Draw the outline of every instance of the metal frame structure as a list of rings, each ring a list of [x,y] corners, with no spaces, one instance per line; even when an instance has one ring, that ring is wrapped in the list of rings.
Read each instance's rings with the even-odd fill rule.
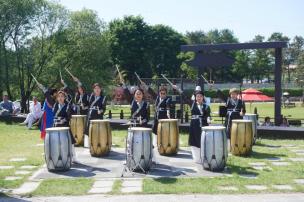
[[[282,117],[281,112],[282,80],[282,49],[287,47],[287,42],[280,41],[278,42],[270,42],[248,43],[234,43],[212,44],[206,44],[184,45],[181,46],[181,51],[186,52],[190,51],[195,53],[195,58],[187,63],[194,67],[198,68],[198,73],[199,75],[203,74],[206,68],[214,67],[225,66],[233,64],[234,60],[221,53],[224,51],[242,50],[251,49],[275,49],[275,68],[274,72],[275,80],[275,125],[279,125],[281,121]],[[198,84],[203,88],[203,80],[201,77]]]

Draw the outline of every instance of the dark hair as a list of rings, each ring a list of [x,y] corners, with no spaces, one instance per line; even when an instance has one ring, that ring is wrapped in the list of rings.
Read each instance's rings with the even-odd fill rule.
[[[97,86],[100,88],[102,88],[100,84],[98,83],[94,83],[92,87],[93,89]]]
[[[51,89],[50,90],[50,95],[53,95],[58,92],[58,90],[54,88],[53,88]]]
[[[196,91],[195,90],[194,95],[196,95],[200,94],[204,96],[204,92],[202,91]]]
[[[159,92],[164,91],[167,93],[167,88],[165,86],[161,86],[159,89]]]
[[[85,87],[83,86],[79,86],[76,88],[76,92],[79,93],[79,89],[80,87],[83,91],[84,93],[85,91]],[[94,87],[93,86],[93,88],[94,88]]]
[[[138,90],[142,92],[143,96],[144,94],[144,90],[140,88],[136,89],[134,92],[134,96]]]
[[[268,116],[266,117],[265,118],[265,122],[268,120],[270,120],[270,117]]]

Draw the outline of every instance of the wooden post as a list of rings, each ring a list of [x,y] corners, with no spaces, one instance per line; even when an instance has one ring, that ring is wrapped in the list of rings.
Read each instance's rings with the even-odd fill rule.
[[[281,85],[282,75],[282,48],[276,48],[275,51],[275,113],[275,125],[278,126],[281,124],[281,117],[282,119],[281,110],[281,103],[282,89]]]

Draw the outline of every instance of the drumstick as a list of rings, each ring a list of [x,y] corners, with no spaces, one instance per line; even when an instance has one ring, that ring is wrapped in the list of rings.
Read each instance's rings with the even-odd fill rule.
[[[36,83],[39,85],[41,85],[33,75],[31,72],[31,75]]]
[[[60,79],[63,80],[62,78],[62,74],[60,69],[59,71],[60,75]]]
[[[175,85],[163,74],[160,75],[171,85],[171,87],[175,86],[177,85]],[[179,88],[177,87],[177,89],[179,92],[180,93],[184,92]]]
[[[70,76],[74,79],[75,77],[66,67],[65,69]]]
[[[136,72],[134,72],[134,73],[139,81],[142,83],[144,83]]]
[[[120,78],[121,82],[125,82],[124,81],[121,74],[119,69],[117,65],[115,65]]]
[[[208,85],[212,87],[212,83],[211,85],[206,78],[202,75],[201,76]],[[215,87],[215,89],[219,90],[219,89]]]

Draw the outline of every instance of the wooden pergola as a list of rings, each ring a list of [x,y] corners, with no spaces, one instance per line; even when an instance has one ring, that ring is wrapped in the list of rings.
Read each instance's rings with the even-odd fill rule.
[[[206,68],[211,68],[225,66],[229,66],[234,63],[234,59],[229,57],[224,52],[235,50],[258,49],[275,49],[275,68],[274,72],[275,78],[275,125],[279,125],[282,117],[281,112],[281,103],[282,89],[281,85],[282,79],[282,49],[287,47],[287,42],[272,42],[250,43],[236,43],[214,44],[206,44],[184,45],[181,46],[181,52],[195,52],[195,58],[187,63],[193,67],[198,68],[198,74],[200,75],[204,73]],[[199,75],[199,85],[203,88],[203,80]]]

